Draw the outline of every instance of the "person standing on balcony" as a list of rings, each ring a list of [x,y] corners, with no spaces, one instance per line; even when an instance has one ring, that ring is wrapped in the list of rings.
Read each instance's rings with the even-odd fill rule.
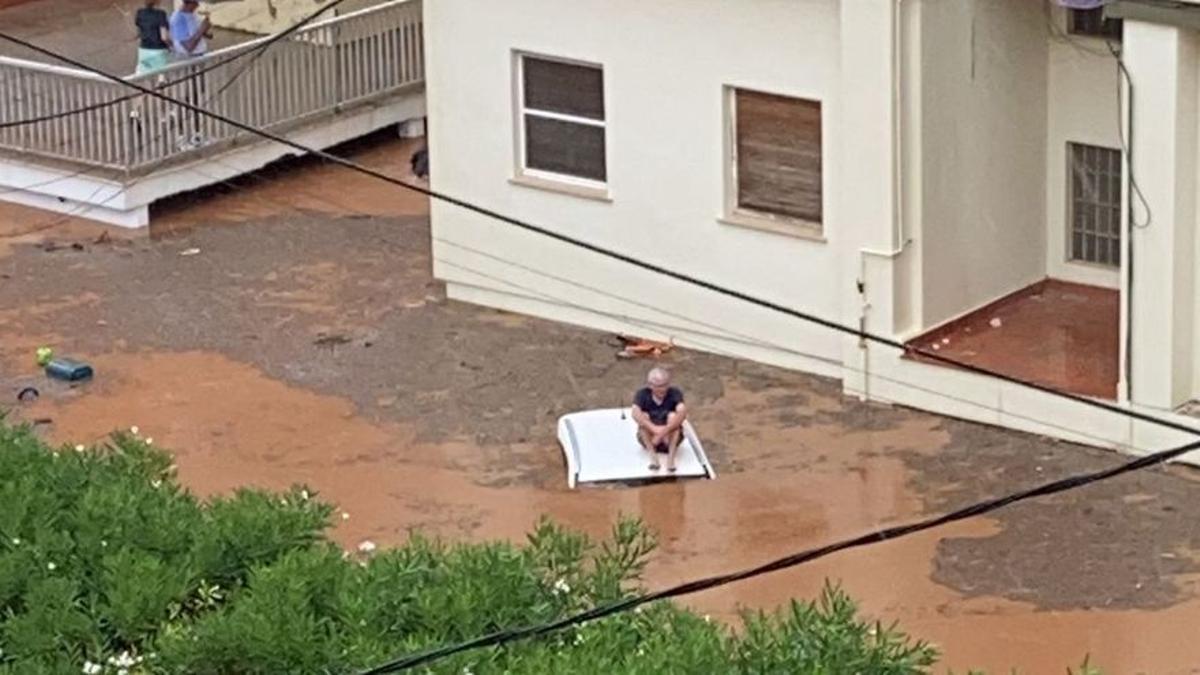
[[[183,0],[180,7],[171,17],[169,26],[171,42],[176,56],[182,58],[191,58],[201,56],[207,53],[208,49],[206,38],[211,38],[211,26],[209,18],[198,16],[196,11],[199,5],[199,0]]]
[[[176,57],[181,60],[195,59],[206,55],[208,51],[207,39],[211,39],[211,24],[208,16],[200,17],[197,13],[199,0],[183,0],[181,5],[170,18],[170,38]],[[204,72],[200,70],[188,74],[191,82],[188,99],[192,105],[203,107],[206,103],[200,100],[206,89]],[[198,147],[204,140],[201,133],[201,115],[195,111],[192,116],[192,132],[190,138],[180,138],[180,147]]]
[[[134,20],[139,42],[135,74],[140,74],[160,69],[168,65],[170,53],[170,29],[168,17],[165,11],[159,8],[160,0],[145,0],[144,6],[136,11]]]

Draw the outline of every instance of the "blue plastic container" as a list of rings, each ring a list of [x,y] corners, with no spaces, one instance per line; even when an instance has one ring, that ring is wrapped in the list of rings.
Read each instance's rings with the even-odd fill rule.
[[[94,373],[91,366],[82,362],[67,358],[55,358],[44,368],[48,377],[71,382],[76,382],[92,378]]]

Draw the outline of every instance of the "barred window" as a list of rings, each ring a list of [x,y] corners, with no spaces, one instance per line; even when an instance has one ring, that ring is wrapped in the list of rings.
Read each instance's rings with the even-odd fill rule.
[[[1116,267],[1121,264],[1121,192],[1123,172],[1121,150],[1068,142],[1070,234],[1069,254],[1071,260]]]

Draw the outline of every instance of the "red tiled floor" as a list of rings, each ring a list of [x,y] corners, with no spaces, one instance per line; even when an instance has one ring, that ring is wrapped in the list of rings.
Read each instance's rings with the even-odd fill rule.
[[[1116,397],[1119,354],[1119,291],[1053,280],[1045,280],[1025,288],[911,341],[912,345],[928,350],[937,349],[937,354],[1079,394],[1112,399]],[[992,319],[999,319],[999,327],[992,326]]]

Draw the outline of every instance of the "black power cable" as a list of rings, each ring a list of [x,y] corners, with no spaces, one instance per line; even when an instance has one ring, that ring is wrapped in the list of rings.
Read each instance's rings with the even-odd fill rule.
[[[887,528],[775,560],[751,569],[694,581],[591,610],[551,623],[519,629],[501,631],[465,642],[402,658],[370,670],[366,674],[395,672],[468,650],[533,637],[624,611],[652,601],[685,595],[799,565],[844,550],[866,546],[909,535],[987,513],[1018,502],[1065,491],[1165,462],[1200,448],[1200,440],[1185,445],[1151,454],[1109,469],[1070,477],[1019,492],[977,503],[956,511],[905,525]],[[385,173],[212,112],[96,69],[0,31],[0,38],[21,45],[197,113],[211,117],[239,129],[283,144],[353,170],[541,235],[690,284],[843,333],[919,355],[935,361],[1139,420],[1195,435],[1197,431],[1189,426],[1054,389],[1050,387],[962,362],[758,298],[708,282],[598,246],[393,177]]]
[[[304,17],[301,20],[258,44],[241,51],[195,72],[190,77],[199,77],[216,68],[244,57],[252,55],[216,92],[206,96],[204,104],[208,104],[234,84],[272,48],[282,39],[298,31],[345,0],[334,0]],[[55,227],[74,217],[78,217],[95,208],[102,207],[118,195],[119,191],[98,204],[83,204],[79,207],[31,228],[27,232],[37,232]],[[86,167],[70,173],[30,184],[10,187],[0,191],[0,195],[13,192],[24,191],[91,174],[99,169],[95,167]],[[148,144],[160,139],[170,131],[165,125],[156,135],[150,138],[143,137],[135,150],[139,150]],[[140,96],[140,93],[104,102],[102,107]],[[174,81],[160,83],[156,86],[161,89],[190,78],[186,77]],[[51,119],[87,110],[79,109],[60,115],[50,115]],[[96,196],[104,186],[100,186],[92,192],[88,199]],[[38,120],[32,119],[12,124],[32,124]],[[125,186],[126,190],[144,178],[142,177]]]
[[[156,88],[163,89],[196,79],[216,69],[250,54],[255,54],[255,61],[271,46],[289,36],[315,20],[320,16],[345,2],[347,0],[331,0],[293,25],[268,38],[260,44],[218,60],[187,75],[157,84]],[[103,109],[137,98],[141,94],[131,94],[67,110],[29,118],[0,122],[0,129],[29,125],[63,118]],[[62,56],[45,52],[37,48],[33,50],[60,60],[65,60]],[[98,73],[102,71],[79,65],[83,69]],[[121,78],[117,78],[118,83],[134,85]],[[111,80],[114,76],[102,73]],[[135,84],[135,88],[145,88]]]
[[[0,38],[62,61],[128,87],[241,130],[321,158],[338,165],[510,225],[667,277],[823,327],[973,373],[990,377],[1092,407],[1196,436],[1200,431],[1190,426],[1105,402],[1059,390],[1046,385],[947,357],[937,353],[791,308],[735,290],[558,232],[422,186],[413,184],[320,149],[307,146],[270,131],[264,130],[124,79],[27,41],[0,31]]]
[[[464,642],[404,657],[362,672],[361,675],[381,675],[411,668],[466,651],[531,638],[629,610],[654,601],[683,596],[808,563],[841,551],[868,546],[903,537],[988,513],[1007,506],[1034,498],[1059,493],[1159,464],[1200,448],[1200,440],[1189,444],[1155,453],[1103,470],[1069,477],[1007,495],[976,503],[955,511],[907,524],[882,529],[777,559],[750,569],[692,581],[589,610],[552,622],[518,629],[503,630]]]

